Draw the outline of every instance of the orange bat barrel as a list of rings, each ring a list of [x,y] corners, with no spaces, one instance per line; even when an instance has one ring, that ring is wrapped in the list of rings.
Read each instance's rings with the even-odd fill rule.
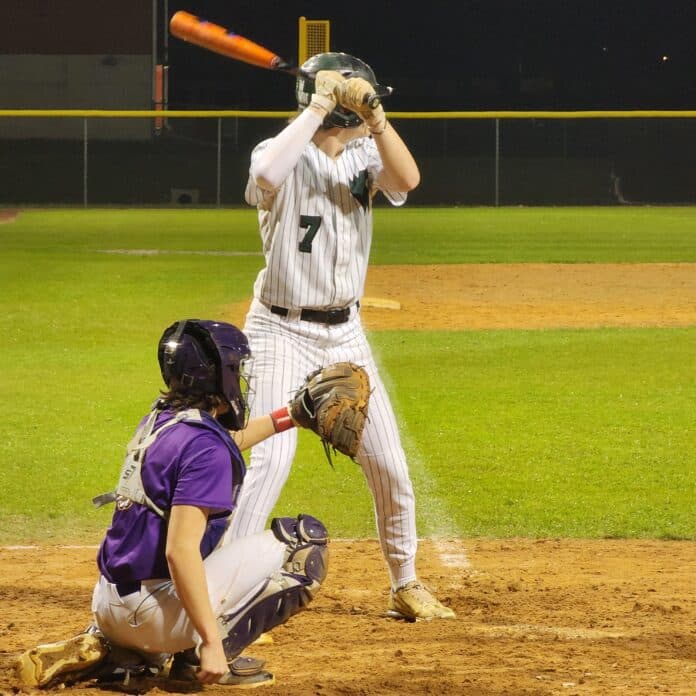
[[[184,11],[177,11],[170,20],[170,32],[176,37],[219,54],[262,68],[276,70],[283,70],[291,67],[282,58],[265,48],[223,27],[207,21]]]

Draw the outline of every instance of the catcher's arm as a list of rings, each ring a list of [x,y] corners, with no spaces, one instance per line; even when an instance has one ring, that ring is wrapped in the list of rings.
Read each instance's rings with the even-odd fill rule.
[[[245,428],[237,431],[229,431],[232,438],[241,451],[248,449],[271,436],[300,425],[294,421],[289,412],[289,406],[284,406],[267,415],[254,418],[249,420]]]
[[[175,505],[171,508],[166,541],[166,558],[171,576],[182,604],[188,617],[201,639],[200,650],[200,670],[197,677],[204,683],[214,683],[228,670],[227,664],[215,617],[212,611],[200,549],[201,540],[205,532],[209,510],[191,505]]]
[[[271,414],[250,419],[247,425],[244,429],[236,431],[230,431],[231,436],[241,451],[248,449],[278,432],[294,427],[294,424],[287,414],[287,406],[279,409]],[[285,412],[287,420],[282,420],[282,412]]]
[[[296,427],[306,428],[319,435],[331,464],[330,447],[352,458],[357,454],[366,420],[370,391],[369,377],[364,369],[348,361],[329,365],[310,374],[288,405],[280,408],[268,415],[252,419],[243,430],[230,432],[240,450],[245,450],[272,435]]]

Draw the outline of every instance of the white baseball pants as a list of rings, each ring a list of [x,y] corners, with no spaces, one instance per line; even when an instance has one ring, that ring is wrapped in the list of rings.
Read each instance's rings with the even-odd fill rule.
[[[161,654],[171,654],[196,646],[199,638],[180,601],[173,583],[170,579],[154,579],[142,581],[140,591],[120,597],[114,585],[101,576],[93,591],[92,609],[96,623],[106,638],[115,644],[138,652],[152,655],[155,664]],[[270,530],[252,536],[236,539],[217,547],[204,561],[204,566],[210,599],[215,614],[218,618],[242,608],[257,594],[268,578],[282,567],[286,545],[274,537]],[[227,636],[227,630],[220,626],[221,637]]]
[[[328,364],[341,361],[351,361],[367,369],[373,390],[368,409],[369,419],[364,432],[361,447],[356,458],[362,468],[373,497],[376,522],[382,551],[389,568],[393,589],[416,578],[415,560],[417,545],[414,493],[393,410],[362,327],[357,309],[352,307],[350,319],[346,323],[332,326],[300,320],[297,311],[284,317],[274,314],[258,300],[253,300],[244,330],[249,340],[252,353],[251,380],[251,417],[264,415],[287,403],[311,371]],[[230,537],[243,537],[263,530],[288,477],[297,446],[297,431],[292,429],[267,439],[252,449],[250,464],[241,493],[237,510],[233,513],[227,533]]]

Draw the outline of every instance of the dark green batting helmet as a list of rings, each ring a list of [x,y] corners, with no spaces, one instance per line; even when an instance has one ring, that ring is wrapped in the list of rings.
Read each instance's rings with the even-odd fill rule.
[[[330,70],[338,72],[347,78],[358,77],[365,79],[375,88],[375,94],[381,97],[391,93],[391,88],[379,84],[371,67],[360,59],[345,53],[337,52],[328,52],[315,55],[308,59],[299,69],[296,84],[296,96],[299,109],[301,110],[308,106],[315,91],[315,78],[318,71],[325,70]],[[348,128],[359,126],[362,122],[358,115],[339,105],[325,118],[323,126],[327,128],[337,127]]]

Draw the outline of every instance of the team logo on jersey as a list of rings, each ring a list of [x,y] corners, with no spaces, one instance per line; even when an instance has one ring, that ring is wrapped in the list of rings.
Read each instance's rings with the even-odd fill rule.
[[[367,170],[362,170],[359,174],[352,179],[350,183],[350,190],[352,194],[366,211],[369,207],[370,200],[369,189],[369,183]]]

